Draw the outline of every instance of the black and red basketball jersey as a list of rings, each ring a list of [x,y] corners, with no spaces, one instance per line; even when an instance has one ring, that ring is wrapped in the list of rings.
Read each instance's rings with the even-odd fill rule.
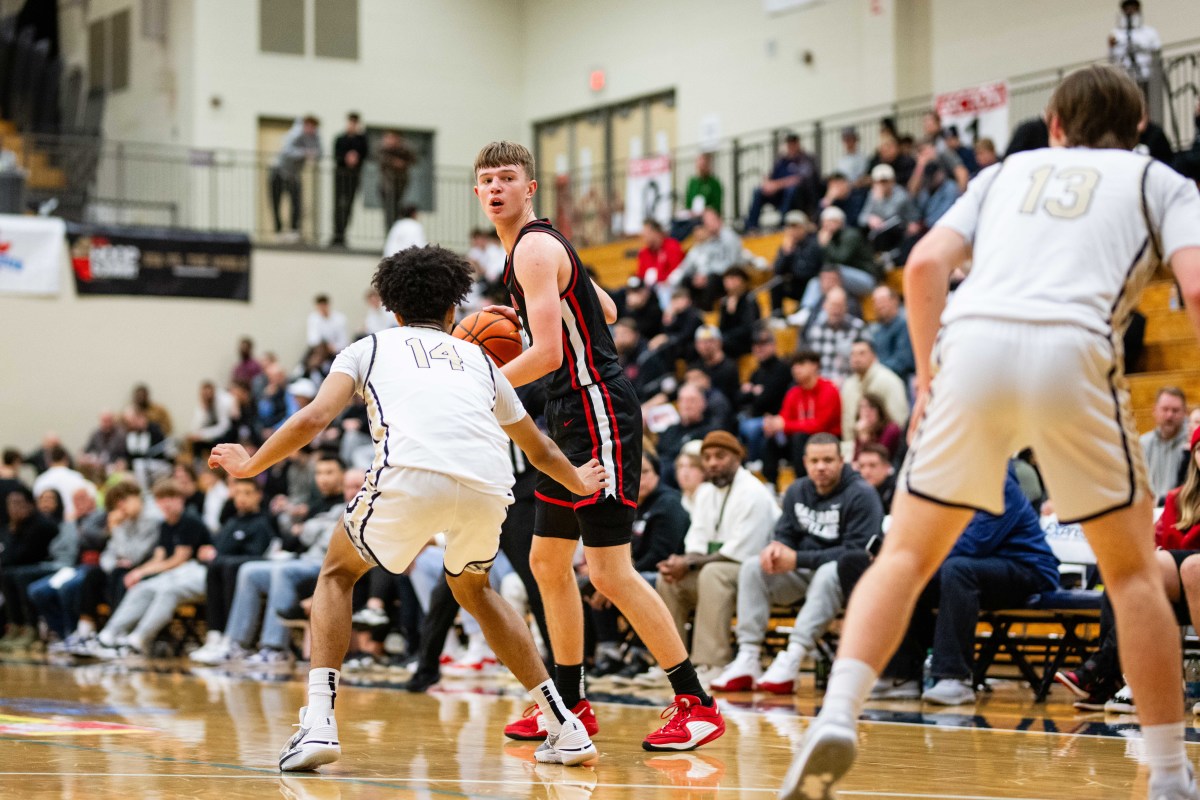
[[[571,277],[566,288],[560,295],[564,358],[560,367],[548,377],[548,397],[557,398],[592,385],[612,380],[623,374],[618,361],[616,349],[605,319],[602,307],[592,283],[571,243],[544,218],[530,222],[522,228],[513,247],[513,253],[526,233],[543,232],[555,237],[567,251],[571,265]],[[506,289],[527,333],[532,336],[524,300],[524,293],[516,277],[512,254],[506,260],[504,276]]]

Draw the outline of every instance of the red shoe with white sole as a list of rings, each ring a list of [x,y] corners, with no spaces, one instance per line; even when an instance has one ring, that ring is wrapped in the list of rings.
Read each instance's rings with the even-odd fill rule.
[[[522,718],[506,726],[503,734],[510,739],[525,741],[538,741],[546,739],[547,733],[540,709],[536,703],[525,709]],[[589,737],[597,735],[598,731],[598,724],[591,706],[587,699],[583,699],[571,710],[573,715],[582,722]]]
[[[708,743],[720,737],[725,731],[725,723],[715,700],[711,707],[703,706],[697,697],[690,695],[677,695],[673,704],[660,715],[664,718],[671,715],[666,724],[658,730],[647,735],[642,744],[644,751],[688,751]]]

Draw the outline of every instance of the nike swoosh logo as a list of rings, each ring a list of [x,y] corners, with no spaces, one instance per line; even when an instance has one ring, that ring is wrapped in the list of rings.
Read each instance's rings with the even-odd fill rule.
[[[572,424],[574,420],[569,420],[563,423],[563,427],[567,427],[571,425]]]

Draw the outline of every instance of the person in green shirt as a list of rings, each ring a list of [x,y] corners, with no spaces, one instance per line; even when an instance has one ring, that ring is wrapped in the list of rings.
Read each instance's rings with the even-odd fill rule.
[[[700,222],[703,211],[708,208],[715,209],[720,215],[723,210],[723,187],[720,181],[712,172],[712,154],[702,152],[696,159],[696,174],[689,179],[685,194],[685,206],[677,213],[670,232],[671,237],[681,241],[689,236]]]

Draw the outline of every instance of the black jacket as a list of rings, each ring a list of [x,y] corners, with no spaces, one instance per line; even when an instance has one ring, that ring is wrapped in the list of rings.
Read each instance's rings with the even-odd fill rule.
[[[793,292],[802,292],[809,281],[819,275],[823,262],[822,250],[815,234],[810,233],[793,248],[792,252],[786,252],[782,247],[778,250],[774,264],[774,274],[790,281]]]
[[[15,530],[6,528],[0,536],[0,567],[10,567],[32,565],[48,561],[50,544],[58,534],[60,528],[50,519],[36,512],[16,526]]]
[[[785,492],[782,503],[782,514],[777,523],[774,538],[797,551],[797,569],[814,569],[827,562],[835,560],[848,551],[863,548],[872,536],[880,535],[884,513],[878,493],[851,466],[845,465],[839,481],[827,496],[818,495],[814,483],[807,477],[796,481]]]
[[[787,364],[776,356],[763,360],[751,375],[748,382],[753,386],[762,386],[762,391],[758,393],[750,392],[741,392],[738,400],[740,409],[753,417],[761,417],[767,414],[776,414],[780,412],[783,400],[792,383],[791,369]]]
[[[272,539],[278,532],[271,514],[261,511],[255,513],[236,516],[227,520],[213,538],[213,543],[219,555],[242,556],[259,556],[265,553]]]
[[[640,501],[633,529],[632,554],[635,569],[639,572],[654,571],[658,563],[673,554],[682,554],[685,535],[690,525],[690,516],[682,505],[680,492],[660,483],[656,489]]]
[[[738,298],[733,312],[729,312],[726,304],[727,298],[722,298],[719,303],[719,327],[722,333],[725,353],[730,360],[734,360],[750,352],[751,340],[755,325],[760,318],[760,310],[754,294],[745,294]]]

